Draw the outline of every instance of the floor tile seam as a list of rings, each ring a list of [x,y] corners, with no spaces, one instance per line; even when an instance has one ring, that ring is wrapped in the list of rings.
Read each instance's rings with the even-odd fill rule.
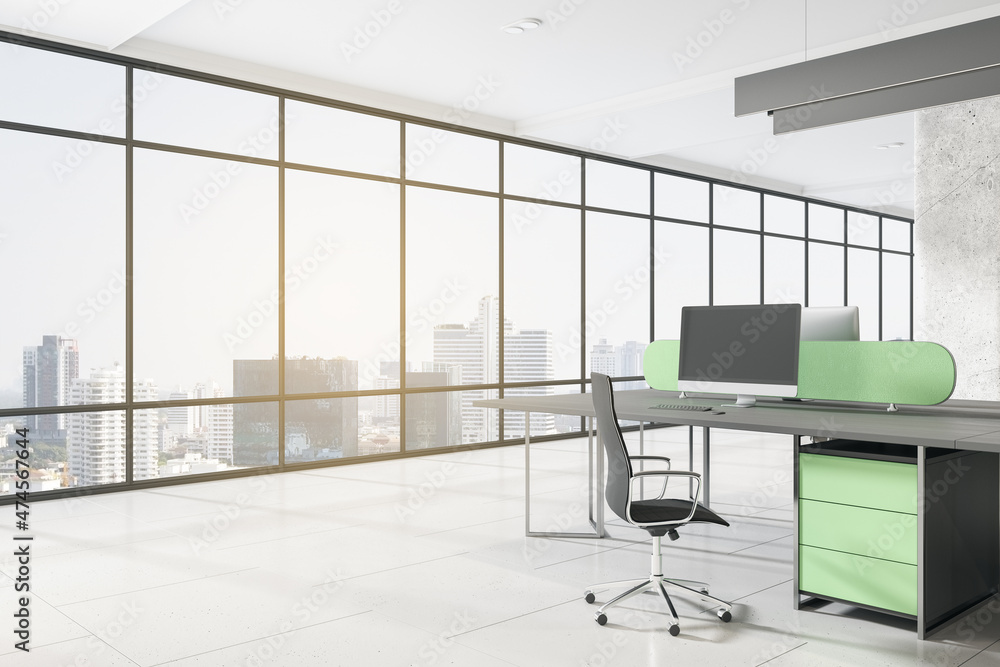
[[[790,579],[783,580],[757,590],[753,591],[732,599],[730,602],[735,602],[744,600],[768,591],[785,585],[790,583],[794,580]]]
[[[365,527],[369,523],[358,523],[338,527],[316,530],[306,532],[267,539],[248,542],[231,546],[221,547],[214,549],[215,552],[221,552],[233,549],[243,548],[255,545],[267,544],[268,543],[326,533],[330,533],[351,528]]]
[[[754,667],[759,667],[766,664],[771,662],[792,652],[808,644],[808,641],[803,641],[802,643],[796,646],[792,647],[785,651],[775,656],[773,656],[764,661],[753,666]]]
[[[169,534],[149,538],[145,539],[98,546],[64,551],[56,553],[40,554],[32,554],[32,559],[41,561],[75,554],[81,554],[142,544],[159,540],[174,539],[180,536],[168,532]],[[41,542],[39,539],[36,544]]]
[[[65,602],[58,605],[50,605],[61,611],[64,607],[109,599],[126,595],[131,595],[143,592],[214,579],[220,577],[228,576],[263,569],[257,566],[244,568],[203,576],[129,590],[117,592],[112,594],[99,596],[71,602]],[[75,622],[85,627],[78,621],[69,616]]]
[[[786,539],[793,536],[790,532],[789,534],[780,536],[769,540],[741,548],[734,551],[728,552],[728,555],[735,555],[747,550],[752,549],[769,544],[777,541]]]
[[[350,613],[340,617],[308,623],[287,631],[261,635],[256,638],[207,650],[192,654],[178,657],[165,662],[154,663],[149,667],[159,667],[172,664],[180,660],[187,660],[251,644],[262,642],[272,637],[285,636],[290,636],[302,630],[319,626],[329,623],[336,623],[351,618],[371,613],[377,613],[373,610],[366,610],[362,611]]]
[[[43,644],[39,644],[32,640],[31,650],[36,650],[44,648],[55,647],[61,644],[66,644],[84,639],[93,638],[98,641],[101,641],[106,648],[118,654],[123,658],[129,661],[131,667],[142,667],[141,663],[134,660],[99,637],[95,634],[84,628],[87,633],[83,636],[64,639]],[[0,658],[16,654],[13,652],[0,653]],[[77,652],[78,657],[81,652]]]
[[[536,567],[534,570],[536,571],[550,567],[564,564],[586,558],[591,558],[598,555],[605,554],[612,551],[625,548],[632,546],[637,543],[628,544],[613,546],[607,546],[596,551],[578,556],[575,556]]]
[[[378,575],[406,568],[423,565],[447,559],[470,555],[470,551],[464,551],[445,555],[395,566],[387,568],[359,574],[340,577],[336,581],[343,582]],[[311,588],[326,585],[324,583],[310,585]]]
[[[538,608],[499,620],[449,636],[449,638],[460,642],[460,637],[517,619],[543,612],[580,601],[578,596],[564,601]]]
[[[390,620],[407,626],[419,632],[430,635],[437,638],[444,638],[452,640],[466,649],[500,662],[517,667],[517,663],[513,663],[507,660],[460,641],[462,635],[478,630],[479,628],[474,628],[455,635],[448,634],[446,630],[436,633],[414,624],[408,620],[400,618],[379,609],[375,609],[370,612],[381,615]]]
[[[984,647],[962,662],[957,666],[960,667],[968,663],[980,655],[985,653],[989,649],[995,645],[1000,644],[1000,639],[994,641],[990,644]]]
[[[422,538],[461,530],[465,530],[477,526],[486,526],[492,524],[509,521],[516,519],[523,520],[524,516],[522,512],[521,514],[503,518],[477,522],[470,524],[424,533],[417,534],[412,536],[414,538]]]

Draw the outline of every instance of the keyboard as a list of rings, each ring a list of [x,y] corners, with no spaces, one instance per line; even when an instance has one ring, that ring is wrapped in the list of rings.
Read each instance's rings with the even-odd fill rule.
[[[658,404],[651,406],[651,409],[681,410],[686,411],[711,411],[713,408],[709,406],[705,406],[690,404]]]

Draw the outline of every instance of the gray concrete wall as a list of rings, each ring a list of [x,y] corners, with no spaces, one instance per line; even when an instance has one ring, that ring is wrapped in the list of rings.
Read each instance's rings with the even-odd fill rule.
[[[1000,400],[1000,174],[1000,96],[987,99],[919,111],[915,120],[914,339],[939,342],[950,350],[956,359],[958,381],[953,398]]]

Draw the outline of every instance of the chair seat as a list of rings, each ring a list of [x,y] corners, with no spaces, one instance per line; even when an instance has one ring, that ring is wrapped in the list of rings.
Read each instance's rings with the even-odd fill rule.
[[[656,523],[673,521],[682,522],[689,514],[692,501],[680,499],[652,499],[632,502],[630,506],[631,519],[638,524]],[[712,523],[725,526],[730,526],[728,522],[710,509],[698,502],[696,511],[690,523],[699,522]]]

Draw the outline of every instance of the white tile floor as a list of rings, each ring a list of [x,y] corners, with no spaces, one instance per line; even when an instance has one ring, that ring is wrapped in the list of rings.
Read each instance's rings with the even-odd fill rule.
[[[599,627],[581,594],[588,583],[645,576],[650,566],[647,535],[614,519],[609,540],[524,538],[523,447],[512,447],[38,503],[32,506],[33,529],[31,654],[15,651],[10,630],[0,649],[0,665],[54,666],[87,665],[347,665],[602,666],[606,665],[825,666],[1000,665],[1000,621],[989,607],[919,643],[910,622],[839,605],[798,612],[792,610],[791,438],[714,430],[712,502],[733,526],[690,526],[677,542],[665,542],[667,571],[674,576],[709,581],[714,594],[735,602],[733,622],[724,625],[710,612],[680,598],[681,636],[671,638],[659,599],[645,595],[609,612],[609,624]],[[533,528],[586,528],[585,440],[533,445]],[[647,453],[664,453],[686,468],[686,428],[647,431]],[[5,605],[13,611],[15,564],[7,554],[0,579]],[[0,523],[14,524],[13,507],[1,507]]]

